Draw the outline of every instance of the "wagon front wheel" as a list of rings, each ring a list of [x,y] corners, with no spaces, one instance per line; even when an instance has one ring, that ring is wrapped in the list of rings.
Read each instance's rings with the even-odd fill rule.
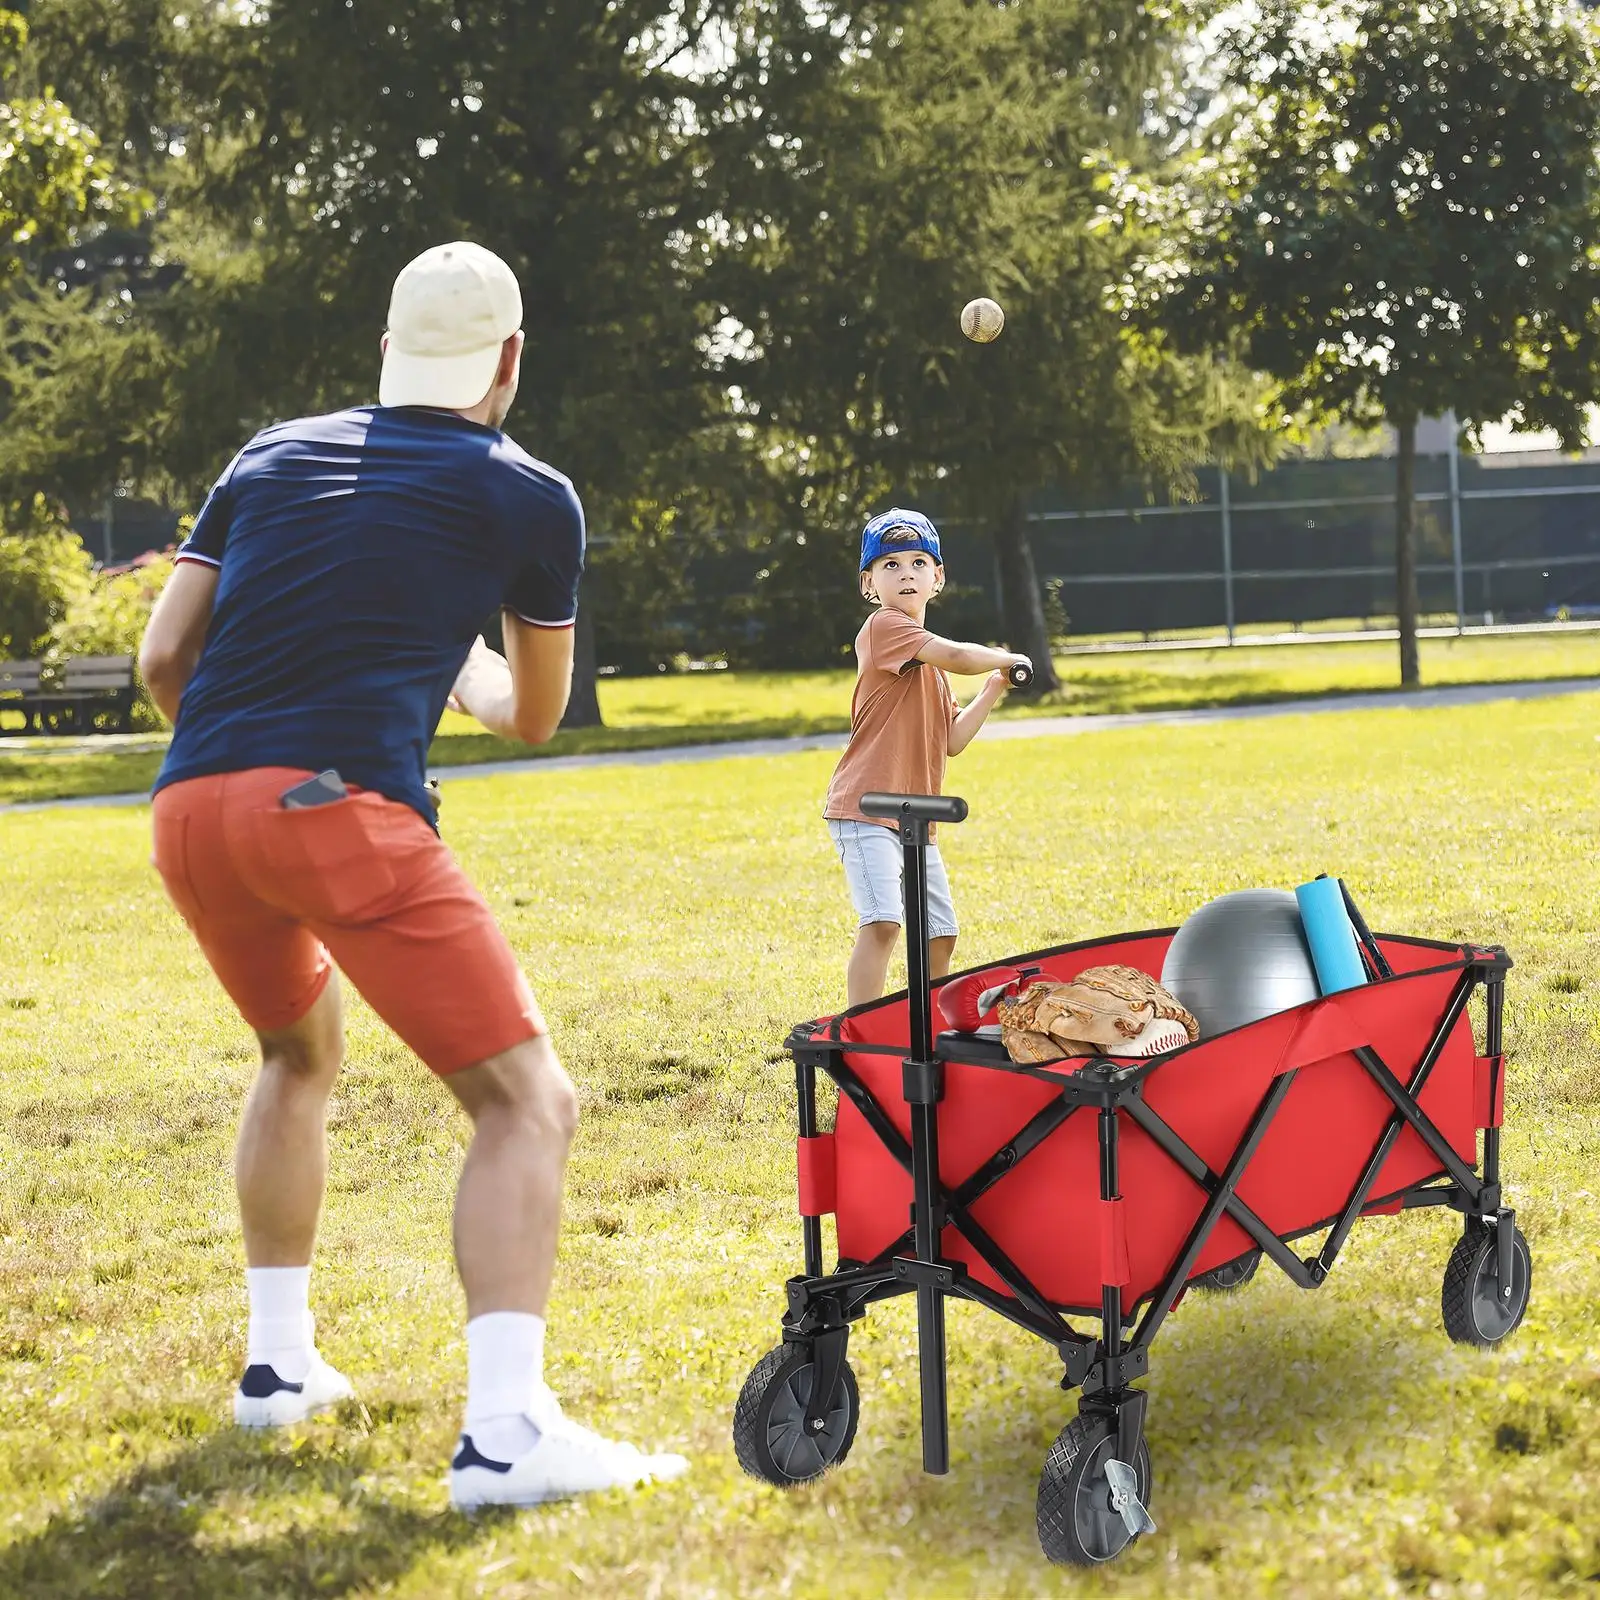
[[[1446,1332],[1453,1341],[1482,1348],[1493,1347],[1510,1335],[1520,1323],[1528,1305],[1531,1283],[1531,1253],[1520,1229],[1513,1229],[1511,1268],[1505,1283],[1499,1279],[1495,1228],[1472,1223],[1452,1251],[1444,1276],[1442,1294],[1442,1312]]]
[[[1081,1414],[1062,1430],[1046,1458],[1038,1489],[1036,1523],[1040,1545],[1050,1561],[1082,1566],[1096,1566],[1117,1557],[1135,1538],[1124,1515],[1108,1464],[1114,1462],[1117,1440],[1116,1425],[1107,1419]],[[1149,1450],[1141,1435],[1133,1466],[1137,1502],[1148,1510],[1152,1478]]]
[[[817,1421],[821,1426],[807,1425],[806,1414],[817,1372],[810,1352],[802,1345],[788,1343],[768,1353],[749,1374],[734,1409],[733,1436],[737,1459],[746,1472],[760,1480],[785,1488],[812,1481],[845,1458],[854,1442],[861,1406],[856,1379],[847,1361],[840,1362],[833,1393]]]

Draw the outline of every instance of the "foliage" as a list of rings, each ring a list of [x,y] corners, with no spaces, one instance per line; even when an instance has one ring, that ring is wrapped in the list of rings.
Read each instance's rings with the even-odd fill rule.
[[[39,495],[13,510],[0,525],[0,655],[8,659],[33,659],[46,649],[57,630],[91,591],[93,564],[79,537],[68,529],[61,511]]]
[[[0,309],[0,390],[8,391],[10,413],[0,434],[0,482],[15,492],[45,482],[59,493],[81,499],[102,497],[108,485],[134,481],[151,493],[181,500],[189,492],[185,463],[198,466],[201,454],[186,442],[189,430],[165,409],[175,352],[135,311],[126,288],[114,282],[67,291],[18,278]]]
[[[53,631],[46,660],[55,661],[82,655],[137,655],[150,613],[173,569],[172,556],[164,555],[113,575],[95,574],[86,589],[72,601],[63,619]],[[168,726],[140,683],[132,717],[136,728],[164,729]]]
[[[742,444],[722,429],[684,440],[656,454],[635,480],[632,495],[616,497],[592,550],[584,591],[597,616],[599,661],[624,673],[652,672],[682,655],[700,657],[713,648],[737,655],[748,585],[760,564],[757,541],[740,530],[762,525],[764,508],[749,493]]]
[[[592,596],[603,661],[672,654],[687,608],[706,607],[691,575],[706,548],[746,549],[769,578],[720,605],[735,653],[759,638],[762,660],[831,662],[841,642],[836,592],[854,609],[849,556],[817,591],[822,546],[844,552],[864,513],[894,491],[916,492],[993,521],[1020,489],[1054,473],[1082,479],[1144,466],[1164,488],[1199,457],[1255,436],[1256,392],[1227,363],[1176,355],[1104,298],[1138,241],[1100,223],[1107,162],[1144,160],[1143,116],[1187,13],[1114,0],[1032,0],[1024,7],[717,0],[636,0],[598,13],[587,1],[464,9],[450,0],[196,8],[170,0],[41,0],[35,29],[50,67],[131,150],[164,200],[156,257],[184,263],[183,279],[166,295],[46,297],[15,331],[23,427],[0,453],[0,471],[129,479],[192,498],[250,428],[270,418],[371,396],[375,331],[393,272],[418,247],[459,232],[503,252],[524,279],[529,345],[513,431],[576,477],[597,539]],[[955,336],[955,310],[978,287],[1000,293],[1014,321],[998,345],[980,351]]]
[[[1246,329],[1252,360],[1285,380],[1289,396],[1333,417],[1366,424],[1454,412],[1470,429],[1508,417],[1523,427],[1555,429],[1570,448],[1582,444],[1584,402],[1593,387],[1599,338],[1600,72],[1592,28],[1575,15],[1517,0],[1445,0],[1421,9],[1398,0],[1362,0],[1312,7],[1277,0],[1239,44],[1239,70],[1260,100],[1209,222],[1195,237],[1185,299]]]
[[[1175,284],[1164,314],[1199,343],[1233,332],[1255,365],[1283,381],[1287,400],[1356,425],[1388,420],[1400,432],[1401,470],[1397,508],[1403,679],[1416,678],[1409,461],[1417,418],[1452,411],[1471,431],[1508,415],[1526,427],[1556,429],[1567,444],[1578,445],[1600,370],[1600,92],[1594,23],[1574,10],[1522,0],[1444,0],[1419,8],[1405,0],[1340,0],[1315,6],[1272,0],[1234,42],[1236,85],[1254,104],[1208,172],[1212,185],[1188,232],[1160,262]]]
[[[236,8],[147,1],[43,0],[37,30],[47,57],[147,162],[166,205],[156,253],[183,263],[184,277],[169,293],[120,303],[114,290],[78,305],[35,304],[11,341],[25,352],[12,377],[24,423],[0,453],[0,471],[115,475],[192,500],[247,433],[270,419],[371,399],[377,372],[377,335],[395,271],[418,250],[452,236],[472,236],[503,254],[523,283],[528,339],[513,433],[575,478],[598,542],[628,546],[670,595],[685,567],[672,561],[686,497],[714,504],[720,478],[747,468],[719,445],[727,403],[702,347],[715,316],[699,285],[722,207],[704,151],[705,128],[720,119],[751,147],[767,138],[758,121],[739,124],[723,107],[745,99],[756,79],[804,79],[839,48],[829,16],[799,0],[772,0],[754,33],[741,0],[634,0],[603,8],[578,0],[537,8],[503,2],[466,8],[452,0],[330,0]],[[99,439],[88,462],[61,444],[88,431]]]
[[[147,198],[118,178],[94,131],[77,120],[50,87],[31,83],[27,24],[19,11],[0,7],[0,284],[15,274],[27,254],[75,243],[86,224],[138,215]]]
[[[42,659],[48,668],[74,656],[100,654],[136,654],[151,608],[171,573],[171,556],[159,557],[126,571],[101,574],[79,536],[68,528],[62,511],[39,496],[14,510],[0,528],[0,659]],[[166,726],[141,688],[134,707],[135,725],[156,730]]]
[[[650,462],[715,420],[721,403],[698,351],[707,320],[698,292],[704,228],[717,203],[706,193],[695,133],[720,89],[694,70],[697,51],[731,21],[733,0],[701,9],[649,0],[599,10],[581,0],[541,8],[496,4],[464,10],[450,0],[326,0],[231,9],[143,3],[125,20],[100,0],[46,0],[37,27],[54,64],[88,55],[121,62],[129,31],[143,30],[157,68],[145,100],[102,87],[102,112],[151,151],[170,213],[160,244],[187,268],[175,292],[138,306],[126,337],[148,325],[166,353],[160,413],[185,422],[184,437],[151,435],[142,462],[199,488],[250,428],[275,417],[370,399],[377,375],[377,336],[394,274],[416,251],[449,236],[473,236],[505,255],[523,283],[528,341],[514,430],[576,477],[603,533],[612,507],[644,488]],[[779,64],[827,33],[796,6]],[[81,361],[45,363],[33,385],[71,388]],[[93,93],[102,73],[79,67],[84,93]]]
[[[847,505],[853,518],[909,492],[1021,542],[1020,496],[1056,480],[1082,487],[1147,476],[1163,494],[1182,487],[1193,463],[1259,439],[1256,386],[1225,361],[1174,355],[1160,330],[1140,329],[1111,296],[1144,244],[1134,229],[1116,225],[1107,202],[1114,175],[1158,161],[1140,132],[1148,87],[1185,32],[1184,12],[1106,0],[1035,0],[1019,7],[934,0],[894,16],[807,92],[786,98],[778,123],[786,134],[730,184],[737,226],[711,277],[727,308],[722,365],[753,434],[792,452],[805,508],[827,527]],[[961,338],[956,317],[963,302],[980,291],[1001,301],[1009,324],[995,343],[978,347]],[[1008,580],[1008,626],[1021,623]],[[1043,631],[1037,594],[1027,626]]]
[[[356,1380],[361,1403],[276,1437],[244,1438],[225,1413],[243,1356],[245,1301],[228,1154],[256,1053],[149,867],[149,814],[139,807],[0,818],[0,1593],[38,1600],[168,1594],[210,1600],[324,1593],[428,1600],[457,1595],[962,1595],[1278,1600],[1290,1596],[1586,1594],[1600,1554],[1593,1509],[1600,1491],[1600,1215],[1590,1199],[1600,1127],[1594,932],[1596,695],[1525,706],[1136,730],[972,748],[958,764],[973,816],[942,840],[964,924],[958,961],[986,962],[1045,943],[1173,922],[1218,891],[1341,872],[1376,927],[1509,946],[1505,1180],[1535,1255],[1533,1308],[1506,1351],[1454,1349],[1439,1328],[1439,1282],[1461,1219],[1442,1209],[1361,1221],[1324,1287],[1306,1295],[1266,1267],[1238,1298],[1185,1297],[1153,1348],[1149,1421],[1158,1534],[1109,1569],[1068,1577],[1044,1566],[1032,1530],[1043,1453],[1075,1408],[1050,1347],[974,1307],[951,1316],[952,1475],[919,1472],[914,1317],[907,1302],[874,1307],[850,1332],[864,1415],[851,1460],[816,1486],[780,1494],[742,1476],[729,1446],[729,1412],[746,1370],[778,1340],[785,1278],[798,1270],[792,1071],[778,1049],[790,1025],[838,1005],[853,918],[817,813],[831,754],[448,782],[443,827],[528,968],[583,1103],[550,1321],[550,1377],[574,1418],[690,1455],[691,1475],[654,1491],[472,1519],[448,1512],[443,1481],[463,1393],[462,1303],[448,1260],[451,1196],[466,1131],[447,1095],[356,1001],[330,1132],[331,1180],[312,1292],[320,1346]],[[1081,870],[1085,841],[1116,839],[1126,870]]]

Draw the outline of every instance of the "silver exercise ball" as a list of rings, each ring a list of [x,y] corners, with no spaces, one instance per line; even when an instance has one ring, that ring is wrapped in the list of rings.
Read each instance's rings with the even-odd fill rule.
[[[1320,989],[1295,894],[1277,890],[1245,890],[1222,895],[1193,912],[1173,937],[1161,972],[1161,982],[1195,1015],[1204,1039],[1318,998]]]

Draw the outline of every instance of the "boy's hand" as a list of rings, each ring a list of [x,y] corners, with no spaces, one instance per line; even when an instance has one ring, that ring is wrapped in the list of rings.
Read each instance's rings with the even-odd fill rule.
[[[1014,686],[1010,675],[1013,669],[1019,666],[1026,668],[1031,676],[1032,668],[1031,659],[1025,655],[1013,653],[1008,656],[1006,665],[996,669],[989,675],[984,692],[990,695],[992,699],[997,699]]]

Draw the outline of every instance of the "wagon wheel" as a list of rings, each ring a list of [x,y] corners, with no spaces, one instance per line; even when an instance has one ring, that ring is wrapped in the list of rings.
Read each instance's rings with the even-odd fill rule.
[[[1062,1430],[1047,1456],[1039,1482],[1036,1516],[1037,1533],[1044,1552],[1053,1562],[1084,1566],[1099,1565],[1118,1556],[1134,1539],[1123,1514],[1113,1502],[1113,1487],[1106,1468],[1116,1452],[1116,1425],[1108,1419],[1081,1414]],[[1134,1467],[1138,1503],[1148,1509],[1152,1477],[1148,1445],[1141,1434]]]
[[[1453,1341],[1482,1348],[1493,1347],[1511,1334],[1520,1323],[1527,1308],[1531,1285],[1531,1253],[1520,1229],[1514,1229],[1509,1284],[1499,1283],[1495,1229],[1471,1223],[1449,1258],[1443,1282],[1442,1311],[1446,1332]]]
[[[803,1346],[786,1344],[768,1353],[749,1374],[734,1409],[733,1436],[737,1459],[748,1474],[777,1486],[788,1487],[811,1481],[846,1457],[856,1434],[860,1408],[859,1389],[848,1362],[841,1362],[833,1396],[821,1419],[821,1429],[808,1429],[804,1418],[816,1372],[811,1355]]]
[[[1190,1286],[1202,1290],[1218,1292],[1229,1292],[1241,1288],[1253,1278],[1260,1264],[1262,1253],[1258,1247],[1234,1261],[1202,1274],[1191,1280]]]

